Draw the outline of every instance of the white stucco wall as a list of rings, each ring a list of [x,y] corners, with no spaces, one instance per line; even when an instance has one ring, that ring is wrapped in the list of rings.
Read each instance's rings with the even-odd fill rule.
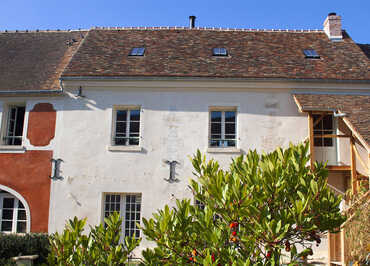
[[[66,220],[74,216],[88,217],[88,223],[93,225],[102,222],[103,192],[142,193],[142,216],[151,217],[152,213],[166,204],[174,205],[176,198],[192,197],[187,187],[188,181],[192,176],[192,168],[189,158],[198,149],[203,152],[207,152],[208,142],[209,108],[214,106],[237,107],[237,123],[238,147],[243,152],[253,149],[269,151],[278,146],[286,146],[291,142],[296,143],[302,141],[307,135],[307,117],[299,112],[289,90],[247,89],[240,90],[222,89],[191,89],[169,88],[163,89],[141,88],[112,88],[84,86],[83,93],[86,97],[77,99],[73,94],[76,90],[65,88],[69,96],[63,99],[57,117],[56,147],[54,157],[63,159],[61,174],[65,179],[52,182],[49,227],[50,232],[63,229]],[[112,125],[112,109],[113,105],[134,105],[141,106],[141,152],[111,152],[106,147],[110,145]],[[164,180],[169,177],[169,165],[163,162],[166,160],[175,160],[179,162],[176,168],[177,183],[170,183]],[[220,161],[223,167],[227,167],[231,157],[239,154],[225,154],[213,153],[206,156]]]

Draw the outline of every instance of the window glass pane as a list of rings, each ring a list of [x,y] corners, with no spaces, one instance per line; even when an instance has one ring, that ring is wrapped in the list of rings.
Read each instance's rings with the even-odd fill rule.
[[[224,146],[227,147],[235,147],[236,145],[236,144],[235,140],[227,140],[224,142]]]
[[[221,122],[221,112],[219,111],[212,111],[211,114],[211,122]]]
[[[117,110],[117,115],[116,120],[119,121],[126,121],[127,117],[127,111],[125,110]]]
[[[316,123],[318,120],[319,118],[320,120],[321,115],[313,115],[313,124],[315,125],[314,128],[315,129],[320,130],[318,129],[322,129],[322,120],[316,124]]]
[[[26,222],[17,222],[17,233],[25,233],[26,231]]]
[[[225,122],[235,122],[235,112],[233,111],[226,111],[225,114]]]
[[[324,138],[324,145],[322,145],[328,147],[329,146],[333,146],[333,139],[331,138]]]
[[[211,138],[210,142],[210,146],[213,147],[218,147],[219,145],[219,141],[215,140],[212,140]]]
[[[16,110],[17,112],[16,108],[17,109],[16,107],[12,107],[10,110],[10,117],[9,118],[13,120],[15,120],[16,116]]]
[[[333,123],[332,116],[330,115],[328,115],[324,117],[323,120],[323,129],[333,129]]]
[[[15,133],[16,136],[22,136],[23,132],[23,125],[24,121],[25,107],[17,107],[18,111],[17,112],[16,124]]]
[[[140,110],[130,110],[130,120],[133,121],[140,121]]]
[[[235,134],[227,134],[229,135],[225,135],[225,139],[234,139],[235,141],[236,136],[235,138]]]
[[[12,230],[12,221],[2,221],[1,224],[1,231],[4,232],[11,232]]]
[[[214,134],[221,134],[221,123],[212,123],[211,126],[211,132],[212,136]]]
[[[139,122],[131,122],[130,125],[130,133],[137,133],[139,132],[139,128],[140,126]]]
[[[4,198],[3,201],[3,208],[14,208],[14,198]]]
[[[110,194],[106,195],[106,202],[109,202],[110,200],[110,195],[108,195]]]
[[[314,138],[314,146],[322,146],[322,138]]]
[[[126,140],[121,138],[115,138],[114,140],[114,144],[117,145],[126,145]]]
[[[20,200],[18,202],[18,208],[23,209],[24,209],[24,206]]]
[[[235,134],[235,124],[233,123],[226,123],[225,128],[225,134]]]
[[[129,139],[129,145],[139,145],[139,139]]]
[[[3,209],[2,214],[2,219],[8,220],[12,220],[13,218],[13,209]]]
[[[125,137],[126,131],[126,122],[117,122],[116,125],[116,134],[119,133],[124,134]]]

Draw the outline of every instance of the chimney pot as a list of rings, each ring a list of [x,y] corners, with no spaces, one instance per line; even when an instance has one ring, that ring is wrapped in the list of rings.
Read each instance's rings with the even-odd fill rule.
[[[331,41],[341,41],[343,38],[342,33],[341,16],[339,16],[334,12],[330,12],[332,13],[329,13],[323,24],[324,27],[324,31],[327,35]]]
[[[195,27],[195,22],[196,16],[189,16],[189,18],[190,26],[189,24],[190,29],[196,28]]]

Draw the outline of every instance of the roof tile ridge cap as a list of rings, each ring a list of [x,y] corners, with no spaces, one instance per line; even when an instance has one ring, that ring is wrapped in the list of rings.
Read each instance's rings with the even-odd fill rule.
[[[91,30],[89,30],[83,38],[79,44],[77,48],[74,52],[70,58],[70,59],[64,68],[60,75],[60,78],[63,77],[66,71],[66,70],[69,66],[71,62],[74,58],[77,53],[82,45],[85,41],[89,34]]]
[[[0,33],[59,33],[57,32],[63,33],[74,32],[78,32],[89,31],[89,29],[69,29],[63,30],[59,29],[47,30],[38,30],[40,29],[32,30],[8,30],[4,29],[6,30],[0,30]]]

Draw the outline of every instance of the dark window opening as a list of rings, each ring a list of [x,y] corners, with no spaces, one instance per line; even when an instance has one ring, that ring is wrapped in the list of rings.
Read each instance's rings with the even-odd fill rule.
[[[325,135],[330,135],[334,134],[334,120],[332,115],[326,115],[314,114],[313,117],[314,133],[314,146],[321,147],[331,147],[334,145],[333,140],[333,138],[325,137]]]
[[[4,132],[3,139],[3,143],[6,145],[21,145],[22,143],[23,130],[25,111],[25,107],[23,106],[9,106],[8,113],[6,128],[6,131]]]

